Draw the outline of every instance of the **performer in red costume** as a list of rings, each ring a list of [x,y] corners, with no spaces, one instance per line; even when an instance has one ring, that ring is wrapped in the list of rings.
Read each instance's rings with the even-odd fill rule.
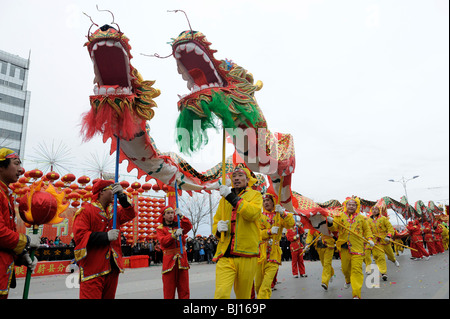
[[[75,213],[73,226],[74,240],[76,245],[75,250],[75,258],[80,269],[80,299],[114,299],[118,282],[119,273],[123,272],[123,265],[119,226],[133,219],[136,215],[134,208],[129,202],[120,185],[108,180],[100,180],[93,185],[93,195],[91,203],[83,203],[81,208]],[[113,229],[113,212],[112,205],[114,198],[116,193],[121,207],[117,208],[117,229]]]
[[[187,217],[183,216],[180,210],[167,206],[164,209],[159,219],[160,224],[157,228],[157,237],[160,243],[163,254],[162,276],[164,299],[174,299],[176,290],[180,299],[190,299],[189,278],[189,266],[187,256],[185,249],[186,243],[185,235],[192,229],[192,225],[190,221]],[[183,254],[181,254],[179,238],[182,237]],[[180,220],[180,228],[178,228],[178,217]]]
[[[418,220],[413,221],[409,221],[407,227],[407,229],[411,237],[411,247],[419,251],[417,252],[413,252],[415,251],[411,250],[412,258],[414,260],[421,260],[424,255],[426,260],[430,259],[429,258],[429,254],[425,249],[423,245],[423,241],[421,227]]]
[[[434,243],[436,251],[436,253],[444,253],[444,249],[443,245],[442,234],[443,231],[441,227],[442,227],[436,220],[433,227],[434,229]]]
[[[25,265],[33,270],[36,266],[37,262],[36,256],[32,263],[28,250],[34,248],[38,248],[41,241],[41,236],[32,234],[28,236],[17,232],[15,220],[16,214],[14,210],[14,199],[12,196],[12,191],[9,187],[10,184],[17,182],[19,176],[23,174],[24,170],[21,165],[22,163],[16,152],[6,148],[1,148],[0,151],[0,299],[8,299],[9,288],[15,288],[16,282],[14,271],[14,266]]]
[[[300,222],[296,222],[295,227],[287,230],[286,237],[290,242],[290,246],[292,261],[292,273],[295,278],[298,278],[298,274],[300,271],[300,277],[308,277],[305,273],[305,268],[303,258],[303,246],[300,240],[303,233],[304,235],[304,230]]]
[[[427,221],[423,223],[423,231],[427,248],[428,250],[429,255],[432,256],[437,254],[435,247],[434,239],[433,238],[432,229],[428,221]]]
[[[23,170],[19,156],[11,150],[6,148],[1,148],[0,151],[0,299],[8,299],[9,288],[15,288],[15,278],[14,269],[15,265],[26,265],[33,270],[37,263],[37,258],[33,263],[27,251],[31,248],[38,248],[40,243],[40,235],[27,235],[18,233],[16,229],[15,219],[14,200],[12,196],[12,191],[8,186],[17,181],[24,170]]]

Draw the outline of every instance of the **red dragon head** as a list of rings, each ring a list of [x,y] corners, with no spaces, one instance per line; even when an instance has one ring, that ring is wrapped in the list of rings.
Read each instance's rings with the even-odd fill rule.
[[[160,91],[152,87],[155,81],[144,81],[139,73],[130,63],[132,56],[130,50],[129,39],[120,31],[109,25],[104,25],[93,33],[88,35],[88,42],[84,44],[88,49],[94,68],[94,95],[90,96],[91,110],[83,116],[83,128],[86,140],[92,138],[95,133],[100,133],[107,137],[119,134],[125,138],[131,138],[136,131],[136,127],[140,127],[154,116],[153,108],[157,104],[152,100],[159,95]]]

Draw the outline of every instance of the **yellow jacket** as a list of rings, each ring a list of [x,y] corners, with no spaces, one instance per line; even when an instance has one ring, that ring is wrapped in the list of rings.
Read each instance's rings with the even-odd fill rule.
[[[240,199],[234,208],[225,198],[221,198],[218,208],[214,217],[213,232],[219,239],[215,255],[213,259],[215,262],[225,254],[229,245],[231,245],[230,250],[231,255],[235,256],[250,257],[257,257],[259,254],[260,227],[259,226],[263,200],[261,193],[252,189],[248,186],[245,190],[241,191],[239,195]],[[221,220],[228,220],[228,230],[225,234],[223,243],[220,239],[220,234],[217,230],[217,223]],[[230,234],[234,230],[234,237]]]
[[[388,218],[380,214],[376,217],[372,216],[368,219],[369,225],[370,223],[372,233],[376,240],[376,244],[386,245],[391,243],[384,240],[386,236],[392,237],[393,236],[395,231]]]
[[[286,213],[284,217],[281,217],[279,213],[265,211],[261,214],[260,221],[260,234],[261,238],[260,247],[260,255],[258,261],[260,263],[266,260],[273,263],[281,264],[281,260],[282,252],[280,245],[280,241],[282,236],[282,229],[285,228],[287,229],[292,227],[296,224],[292,213]],[[272,226],[279,226],[278,234],[271,234],[271,230]],[[272,241],[272,245],[269,245],[270,238]]]
[[[314,243],[314,247],[319,248],[334,248],[335,246],[335,240],[333,237],[322,234],[320,239],[319,239]],[[308,246],[315,240],[315,238],[321,234],[320,232],[310,230],[307,236],[305,241],[305,245]]]
[[[443,239],[445,237],[449,237],[449,232],[448,228],[443,225],[444,224],[439,224],[439,228],[440,226],[442,230],[442,235]]]
[[[334,218],[334,220],[346,228],[339,226],[334,221],[333,224],[329,229],[331,231],[338,231],[339,233],[338,239],[336,242],[336,248],[340,251],[342,245],[347,244],[350,254],[365,255],[364,246],[364,240],[360,238],[356,235],[350,232],[345,228],[349,229],[355,233],[372,241],[373,235],[367,220],[363,215],[359,214],[354,214],[350,216],[345,213],[342,213]]]

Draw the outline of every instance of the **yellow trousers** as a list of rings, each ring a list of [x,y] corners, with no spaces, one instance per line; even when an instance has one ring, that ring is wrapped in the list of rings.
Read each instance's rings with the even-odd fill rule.
[[[449,248],[449,237],[443,237],[443,244],[444,250],[448,250]]]
[[[373,249],[373,253],[374,259],[381,274],[386,274],[387,272],[387,268],[385,255],[387,256],[390,261],[395,262],[396,260],[391,244],[384,245],[376,244],[376,248],[377,247],[384,251],[384,253],[377,249]]]
[[[398,257],[399,256],[399,252],[402,252],[403,254],[404,249],[405,248],[396,244],[394,244],[394,247],[395,253]],[[403,244],[403,241],[399,240],[401,239],[397,239],[393,241],[400,243],[401,244]]]
[[[255,277],[255,287],[257,294],[257,299],[270,299],[272,292],[271,286],[274,278],[278,270],[279,266],[277,263],[264,261],[257,264],[257,269]]]
[[[318,248],[316,249],[318,253],[321,263],[323,267],[322,276],[322,283],[326,284],[328,288],[329,281],[334,274],[334,270],[332,266],[332,261],[334,253],[334,247],[332,248]]]
[[[234,291],[237,299],[250,299],[256,270],[257,270],[257,257],[237,257],[233,258],[223,257],[218,260],[216,267],[216,276],[215,299],[230,299],[231,291],[234,284]]]
[[[364,259],[364,255],[353,255],[349,253],[348,249],[342,248],[340,252],[342,271],[344,275],[346,283],[351,283],[352,289],[352,293],[353,297],[361,298],[361,290],[364,280],[364,276],[363,272],[362,265]]]

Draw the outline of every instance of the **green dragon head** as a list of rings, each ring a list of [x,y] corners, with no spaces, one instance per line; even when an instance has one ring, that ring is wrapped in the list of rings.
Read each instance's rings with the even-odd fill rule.
[[[125,126],[129,127],[131,132],[132,123],[143,122],[154,117],[153,107],[157,104],[152,100],[159,95],[160,91],[152,87],[155,81],[144,81],[140,74],[130,63],[131,56],[129,40],[123,33],[108,25],[104,25],[93,33],[88,35],[88,40],[85,44],[89,52],[94,68],[94,95],[90,96],[91,110],[84,122],[87,129],[85,135],[87,139],[91,138],[96,132],[105,133],[105,127],[118,126],[123,130],[123,123],[118,123],[125,117],[131,120]],[[108,121],[105,115],[107,109],[111,109],[115,112],[108,114],[118,114],[110,118],[116,118],[117,123],[112,120]],[[123,134],[129,137],[130,134]]]
[[[189,140],[177,138],[177,142],[182,152],[190,153],[197,150],[208,142],[206,128],[217,128],[216,118],[221,119],[224,128],[231,129],[238,127],[266,128],[266,122],[254,96],[254,92],[262,89],[262,82],[258,81],[255,83],[251,73],[229,60],[217,60],[213,57],[216,51],[210,48],[211,44],[201,32],[195,31],[184,31],[173,41],[172,46],[173,55],[177,62],[178,71],[186,82],[190,93],[179,97],[178,107],[180,115],[177,121],[177,128],[189,130]]]

